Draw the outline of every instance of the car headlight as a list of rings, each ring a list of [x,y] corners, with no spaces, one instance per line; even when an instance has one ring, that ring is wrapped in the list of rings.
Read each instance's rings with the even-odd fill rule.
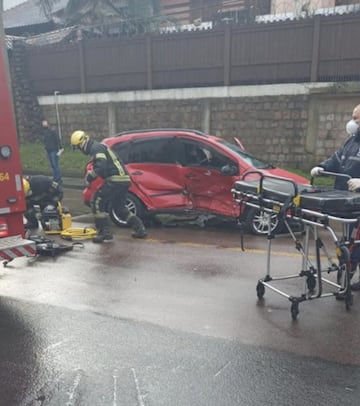
[[[5,159],[8,159],[11,155],[12,151],[10,146],[6,145],[4,145],[0,147],[0,156]]]

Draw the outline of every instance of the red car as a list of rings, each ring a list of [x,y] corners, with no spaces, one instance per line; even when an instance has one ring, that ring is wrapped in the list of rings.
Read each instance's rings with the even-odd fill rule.
[[[102,142],[112,148],[126,166],[132,180],[127,201],[128,208],[145,220],[157,214],[187,214],[215,216],[235,223],[240,213],[239,203],[234,202],[231,190],[235,181],[239,180],[246,171],[259,170],[267,174],[288,178],[298,183],[309,184],[308,179],[276,167],[259,159],[244,151],[240,141],[236,140],[237,144],[195,130],[179,129],[152,129],[126,132],[110,138],[106,138]],[[266,234],[268,226],[268,214],[247,207],[246,219],[248,230],[256,234]],[[103,181],[99,178],[83,191],[83,197],[85,204],[89,205],[94,192],[99,188]],[[125,226],[124,221],[117,215],[117,208],[109,206],[108,211],[113,222],[119,226]],[[273,229],[279,227],[275,214],[272,223]],[[91,169],[90,162],[85,170]]]

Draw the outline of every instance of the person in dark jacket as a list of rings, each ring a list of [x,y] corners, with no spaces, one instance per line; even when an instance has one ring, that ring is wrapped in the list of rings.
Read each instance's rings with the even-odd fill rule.
[[[360,105],[358,105],[353,108],[352,119],[346,125],[346,130],[349,136],[349,137],[334,154],[310,170],[310,173],[312,177],[318,176],[325,171],[338,173],[347,175],[351,177],[349,180],[344,177],[336,177],[334,187],[340,190],[347,190],[360,192]],[[358,245],[351,254],[352,268],[353,273],[354,273],[358,265],[360,257],[360,248]],[[360,290],[360,281],[351,285],[352,290]]]
[[[128,188],[131,184],[131,179],[125,167],[120,160],[112,150],[104,144],[90,139],[86,132],[79,130],[72,133],[71,138],[71,145],[75,148],[80,149],[84,154],[92,156],[92,161],[93,167],[92,172],[86,174],[86,182],[90,183],[98,177],[104,179],[104,183],[93,196],[91,203],[91,208],[94,215],[97,234],[92,240],[96,243],[100,243],[109,241],[113,239],[110,227],[109,217],[107,210],[109,202],[115,207],[121,216],[133,229],[132,237],[137,238],[145,238],[147,235],[144,225],[140,218],[130,212],[126,205],[126,200]]]
[[[52,129],[50,127],[47,121],[43,119],[42,124],[43,138],[45,147],[50,164],[52,169],[54,181],[60,184],[62,183],[61,172],[59,164],[59,158],[63,150],[60,139],[57,133]]]
[[[34,175],[27,177],[23,177],[23,185],[26,201],[26,212],[23,214],[27,221],[25,228],[28,229],[38,229],[38,220],[36,214],[37,212],[35,206],[39,206],[41,214],[46,206],[51,205],[57,206],[58,202],[62,200],[63,196],[63,191],[61,185],[54,181],[49,177],[42,175]]]

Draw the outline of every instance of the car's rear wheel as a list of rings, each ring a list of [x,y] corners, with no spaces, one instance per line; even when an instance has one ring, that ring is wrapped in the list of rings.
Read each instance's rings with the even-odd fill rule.
[[[255,208],[251,208],[247,210],[246,221],[246,226],[249,232],[256,235],[264,235],[268,234],[269,228],[269,219],[271,218],[270,226],[271,228],[271,232],[277,233],[281,227],[281,222],[280,222],[276,213],[268,213],[259,209]]]
[[[130,212],[144,220],[146,213],[146,209],[143,203],[136,196],[129,192],[126,201],[126,205]],[[112,221],[119,227],[126,227],[127,225],[126,221],[121,215],[118,207],[113,207],[110,203],[109,210],[109,214]]]

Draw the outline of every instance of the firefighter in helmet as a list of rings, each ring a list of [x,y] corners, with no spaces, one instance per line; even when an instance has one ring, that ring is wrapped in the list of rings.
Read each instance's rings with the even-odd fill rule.
[[[32,175],[34,176],[23,177],[23,188],[26,200],[26,212],[23,214],[27,221],[25,228],[30,230],[38,228],[38,220],[36,214],[37,212],[35,206],[39,206],[41,214],[45,208],[50,205],[57,207],[58,202],[62,201],[63,195],[63,191],[61,185],[54,181],[50,177],[43,175]]]
[[[107,209],[109,201],[116,208],[121,216],[133,229],[132,238],[145,238],[147,235],[144,225],[140,218],[130,212],[126,205],[126,200],[128,188],[131,184],[131,179],[125,167],[120,160],[110,148],[99,142],[90,139],[89,135],[83,131],[79,130],[72,133],[71,138],[71,144],[74,149],[80,149],[83,153],[92,157],[93,168],[91,172],[87,173],[85,181],[90,183],[99,176],[104,180],[103,185],[99,188],[92,198],[91,205],[91,209],[94,216],[96,229],[99,233],[92,239],[96,243],[100,243],[112,240],[113,236],[111,232],[109,217]]]

